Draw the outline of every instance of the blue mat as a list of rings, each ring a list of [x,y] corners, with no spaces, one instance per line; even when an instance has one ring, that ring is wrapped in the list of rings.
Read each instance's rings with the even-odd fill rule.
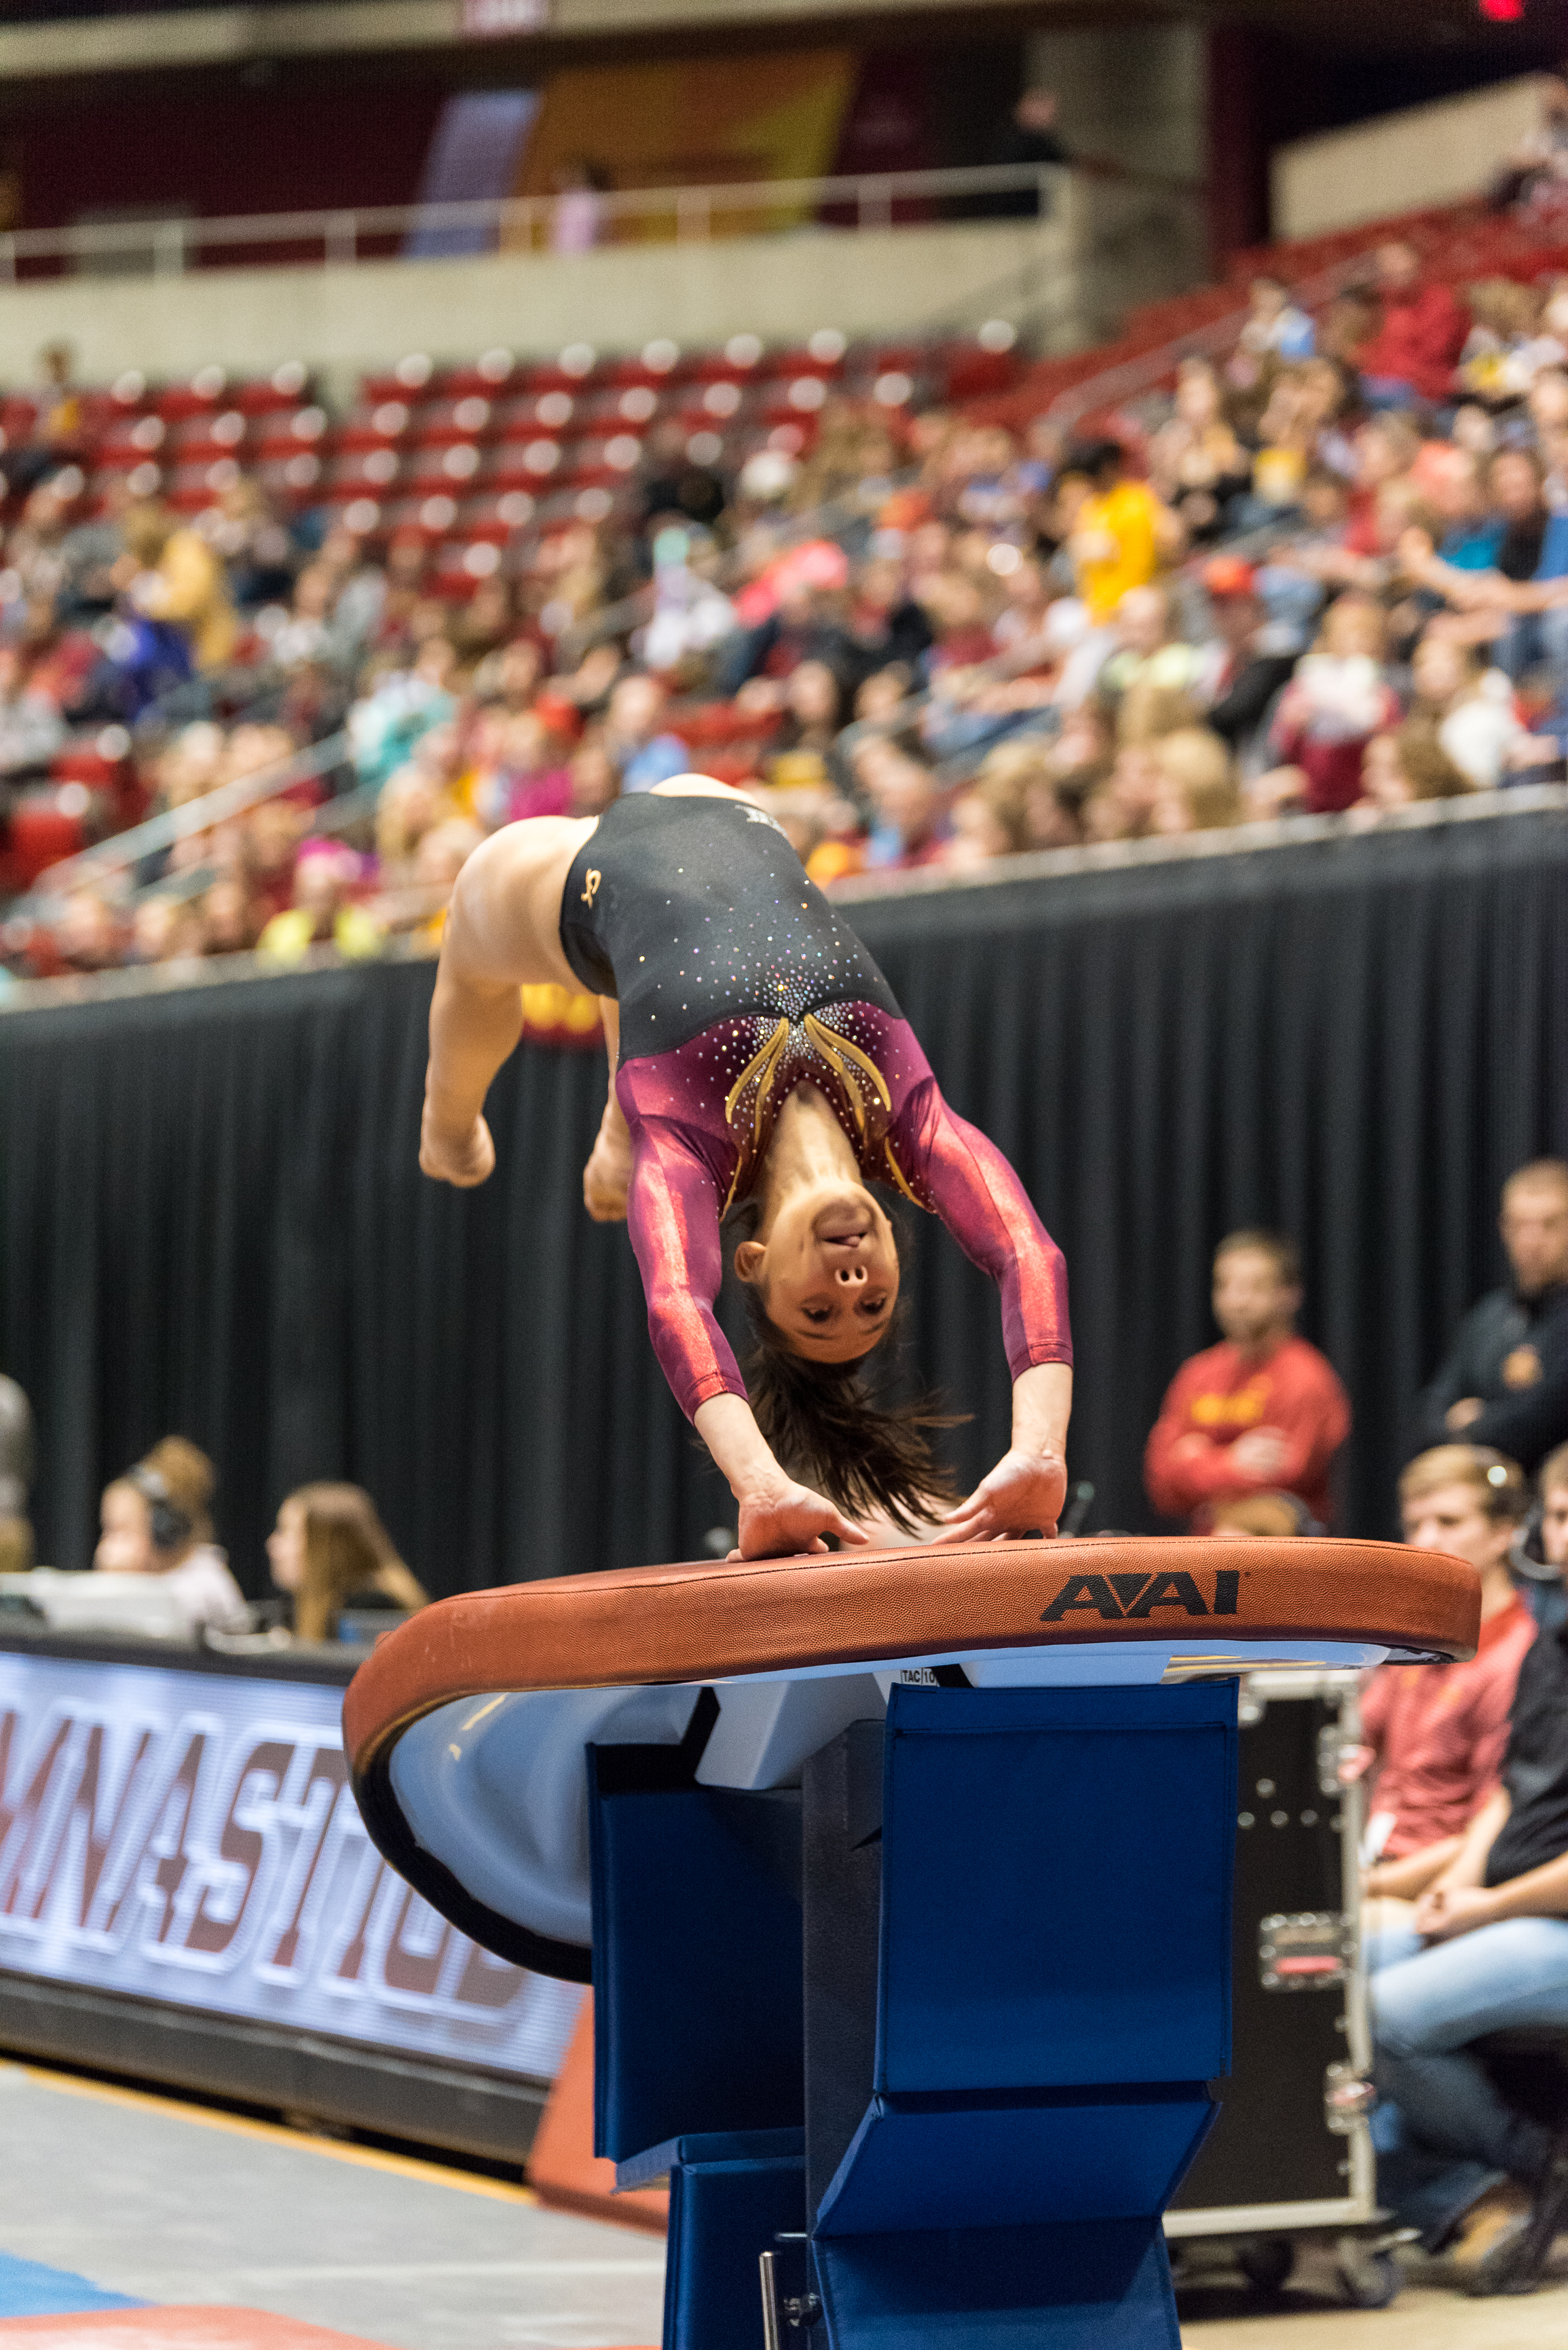
[[[0,2319],[78,2314],[106,2309],[126,2309],[148,2306],[145,2301],[101,2289],[78,2275],[0,2252]]]

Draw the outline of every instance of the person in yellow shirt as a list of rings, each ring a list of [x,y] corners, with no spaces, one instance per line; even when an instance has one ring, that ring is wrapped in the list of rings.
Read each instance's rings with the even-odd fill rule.
[[[137,606],[151,619],[172,622],[185,637],[197,670],[208,671],[223,666],[232,657],[239,636],[238,621],[229,597],[223,567],[216,554],[197,530],[181,524],[177,516],[157,500],[145,500],[127,509],[121,525],[127,552],[116,567],[117,583],[127,588]]]
[[[1077,591],[1096,627],[1109,620],[1127,591],[1148,584],[1183,548],[1182,525],[1146,482],[1127,476],[1126,453],[1119,442],[1106,439],[1078,453],[1071,462],[1073,471],[1088,478],[1091,493],[1078,510],[1068,548],[1075,567]]]

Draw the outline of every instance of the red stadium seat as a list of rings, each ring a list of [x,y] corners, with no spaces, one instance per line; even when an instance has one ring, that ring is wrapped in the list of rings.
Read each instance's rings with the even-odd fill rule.
[[[314,406],[276,411],[266,415],[257,425],[254,445],[256,456],[265,461],[281,463],[305,450],[323,456],[331,446],[345,445],[332,432],[326,410]]]
[[[459,397],[423,403],[413,411],[409,434],[416,448],[484,440],[495,431],[493,401],[474,392]]]
[[[199,370],[188,382],[162,388],[155,397],[156,413],[171,423],[227,405],[227,375],[222,367],[214,364]]]
[[[312,386],[311,371],[300,361],[286,361],[266,377],[248,380],[231,386],[227,395],[233,405],[249,416],[259,417],[292,411],[309,401]]]
[[[322,494],[333,502],[367,496],[380,501],[389,495],[402,472],[402,462],[395,450],[384,448],[344,452],[327,462]]]

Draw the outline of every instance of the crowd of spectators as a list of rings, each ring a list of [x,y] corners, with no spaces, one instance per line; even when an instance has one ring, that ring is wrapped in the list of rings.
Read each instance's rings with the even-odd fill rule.
[[[288,501],[243,468],[202,511],[179,515],[126,476],[94,515],[80,512],[67,361],[57,355],[32,441],[0,455],[12,493],[0,601],[0,775],[35,775],[83,724],[122,760],[117,793],[78,786],[100,825],[186,806],[321,745],[320,772],[183,834],[134,868],[130,889],[74,888],[48,921],[5,933],[13,969],[42,974],[249,950],[288,962],[320,945],[372,954],[395,932],[439,934],[444,899],[467,853],[496,825],[538,813],[584,814],[691,768],[762,795],[822,884],[924,867],[961,874],[1018,852],[1227,829],[1299,810],[1371,828],[1410,804],[1563,778],[1568,733],[1568,284],[1482,283],[1461,299],[1394,243],[1315,318],[1265,279],[1231,349],[1182,361],[1170,392],[1071,441],[1044,415],[1019,432],[909,398],[909,380],[861,400],[835,392],[730,464],[670,419],[654,422],[625,482],[453,569],[438,534],[411,519],[379,535],[360,504]]]
[[[1480,1581],[1480,1629],[1475,1657],[1438,1666],[1384,1665],[1361,1689],[1362,1744],[1346,1756],[1343,1775],[1368,1785],[1362,1858],[1379,2107],[1373,2118],[1380,2199],[1471,2293],[1516,2291],[1532,2223],[1547,2243],[1568,2212],[1561,2152],[1539,2113],[1505,2096],[1472,2044],[1497,2029],[1534,2026],[1568,2037],[1568,1163],[1544,1159],[1516,1170],[1504,1187],[1499,1223],[1510,1279],[1470,1308],[1417,1408],[1398,1494],[1405,1542],[1469,1562]],[[1299,1256],[1287,1239],[1244,1230],[1222,1241],[1214,1263],[1213,1312],[1223,1338],[1179,1368],[1146,1450],[1145,1480],[1153,1506],[1203,1535],[1297,1536],[1333,1526],[1333,1463],[1350,1430],[1350,1403],[1329,1362],[1294,1331],[1303,1295]]]

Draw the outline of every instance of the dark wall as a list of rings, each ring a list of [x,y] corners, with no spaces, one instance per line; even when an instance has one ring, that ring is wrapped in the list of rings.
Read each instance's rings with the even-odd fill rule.
[[[36,228],[72,224],[87,212],[163,207],[203,217],[410,203],[416,200],[424,157],[445,92],[438,83],[389,80],[348,87],[317,75],[312,88],[296,67],[274,88],[246,88],[237,77],[98,90],[80,97],[62,92],[5,122],[3,143],[6,161],[19,177],[22,226]]]
[[[414,1568],[435,1590],[692,1554],[729,1502],[661,1387],[625,1232],[591,1226],[577,1198],[605,1083],[597,1056],[524,1048],[492,1093],[501,1171],[465,1196],[424,1181],[414,1164],[430,967],[403,966],[224,985],[0,1018],[0,1364],[28,1388],[40,1420],[39,1555],[85,1565],[101,1483],[171,1428],[202,1442],[222,1467],[221,1532],[254,1588],[276,1502],[305,1478],[347,1473],[370,1487]],[[1138,1485],[1141,1441],[1179,1359],[1213,1336],[1205,1307],[1210,1252],[1226,1230],[1262,1221],[1294,1232],[1307,1253],[1309,1329],[1350,1387],[1358,1420],[1346,1467],[1345,1529],[1385,1534],[1410,1403],[1459,1310],[1501,1274],[1492,1219],[1502,1176],[1540,1150],[1568,1151],[1568,828],[1557,816],[1526,817],[865,905],[856,911],[953,1101],[1011,1154],[1070,1262],[1080,1374],[1071,1467],[1101,1489],[1092,1526],[1148,1524]],[[911,1263],[911,1365],[976,1418],[953,1441],[967,1473],[1004,1446],[1008,1390],[993,1294],[935,1223],[919,1217]]]

